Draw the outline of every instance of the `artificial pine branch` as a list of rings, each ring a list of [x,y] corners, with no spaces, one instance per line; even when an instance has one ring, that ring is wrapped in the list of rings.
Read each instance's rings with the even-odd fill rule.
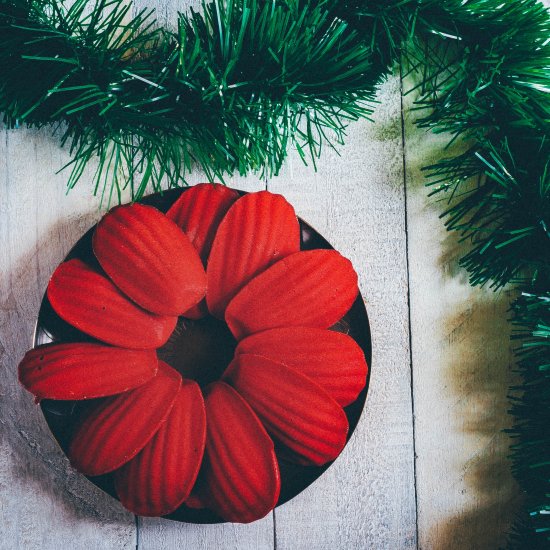
[[[526,515],[519,520],[515,530],[511,534],[510,545],[515,548],[547,548],[550,537],[550,524],[548,518],[550,511],[550,433],[549,429],[550,421],[550,291],[538,292],[531,290],[522,294],[513,304],[513,323],[516,327],[514,338],[521,344],[516,350],[518,367],[523,379],[522,385],[513,389],[511,411],[515,418],[514,426],[510,431],[514,441],[512,452],[514,473],[525,493],[526,501]],[[546,278],[546,289],[550,284],[550,280]]]
[[[512,136],[494,145],[490,140],[482,139],[471,146],[464,154],[440,160],[436,165],[425,167],[429,172],[434,193],[439,193],[443,190],[455,192],[449,208],[442,213],[448,229],[460,232],[463,239],[471,241],[471,250],[461,259],[461,264],[469,271],[471,285],[488,284],[497,290],[510,282],[517,283],[541,277],[547,278],[550,273],[550,141],[524,135],[520,142]],[[471,183],[473,177],[477,178],[475,184]]]
[[[550,14],[538,0],[516,0],[512,2],[493,0],[450,0],[421,2],[410,0],[405,4],[416,14],[402,19],[414,21],[415,28],[403,50],[411,69],[422,75],[417,108],[423,110],[417,125],[452,135],[451,141],[461,139],[471,143],[468,152],[441,160],[433,166],[427,167],[433,191],[449,193],[453,203],[443,215],[449,229],[460,231],[464,237],[472,239],[473,248],[461,262],[470,272],[472,284],[492,284],[496,289],[524,274],[525,270],[546,269],[550,256],[550,176],[549,172],[550,150],[550,27]],[[471,189],[471,176],[479,177],[478,185]]]
[[[497,289],[510,282],[522,284],[523,296],[513,304],[514,323],[518,329],[514,336],[521,343],[517,353],[518,363],[524,382],[511,396],[515,424],[512,433],[516,441],[512,450],[513,470],[526,496],[526,512],[511,530],[509,548],[547,548],[550,544],[550,377],[550,94],[550,15],[543,5],[535,0],[504,2],[489,0],[446,0],[421,2],[408,2],[415,16],[404,17],[416,25],[403,51],[410,68],[421,75],[419,108],[423,113],[418,126],[452,134],[451,142],[461,138],[467,145],[466,152],[446,158],[427,168],[433,193],[448,193],[449,206],[443,214],[448,229],[459,231],[471,244],[470,250],[462,260],[462,265],[469,271],[471,284],[488,284]]]
[[[521,345],[517,351],[518,363],[524,382],[511,396],[515,424],[512,433],[517,442],[513,447],[513,470],[526,496],[526,513],[513,527],[509,541],[509,548],[547,548],[550,544],[550,422],[550,216],[550,40],[550,15],[543,5],[533,0],[506,2],[484,0],[428,2],[415,8],[415,30],[403,51],[411,69],[421,73],[419,109],[428,110],[418,121],[419,126],[452,134],[451,142],[462,138],[468,146],[466,152],[446,158],[427,168],[433,192],[449,194],[449,208],[443,213],[448,229],[459,231],[471,244],[470,250],[462,260],[462,265],[469,271],[471,284],[488,284],[497,289],[510,282],[523,284],[524,294],[513,306],[514,322],[518,329],[515,335]]]
[[[265,2],[258,0],[216,0],[203,3],[202,13],[180,14],[177,33],[153,30],[154,22],[145,12],[128,21],[126,0],[78,0],[69,8],[55,0],[17,0],[0,3],[0,107],[9,126],[25,123],[33,127],[59,123],[73,157],[69,186],[73,187],[91,159],[100,159],[95,179],[96,192],[111,194],[131,182],[134,199],[141,197],[148,183],[158,190],[164,177],[169,186],[179,186],[196,163],[212,178],[223,178],[224,174],[255,172],[276,175],[291,144],[299,148],[305,158],[317,158],[324,143],[341,142],[348,122],[371,114],[370,104],[383,71],[371,62],[371,48],[358,39],[345,22],[332,18],[323,3]]]
[[[550,204],[550,14],[538,0],[204,0],[201,13],[180,15],[177,33],[156,29],[151,14],[142,12],[130,20],[125,0],[76,0],[71,7],[55,0],[0,0],[0,108],[8,125],[58,126],[73,156],[69,186],[74,186],[91,160],[99,159],[94,188],[109,200],[128,184],[137,200],[147,187],[179,186],[196,163],[212,178],[237,173],[277,174],[290,146],[296,146],[304,159],[316,160],[325,144],[342,143],[347,123],[369,115],[376,86],[392,66],[404,58],[410,70],[421,74],[418,125],[467,142],[467,152],[443,159],[427,169],[434,192],[448,192],[447,226],[473,243],[463,262],[474,284],[489,284],[496,288],[520,280],[525,294],[512,307],[522,346],[517,354],[526,382],[514,399],[515,428],[514,470],[528,497],[529,515],[518,523],[509,543],[518,548],[548,547],[550,539],[550,508],[548,425],[549,396]]]

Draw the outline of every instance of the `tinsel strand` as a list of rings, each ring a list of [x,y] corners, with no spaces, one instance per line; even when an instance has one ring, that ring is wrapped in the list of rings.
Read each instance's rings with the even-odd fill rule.
[[[550,376],[550,14],[538,0],[204,0],[200,11],[180,15],[175,33],[158,28],[149,12],[131,16],[126,0],[77,0],[70,5],[52,0],[0,0],[0,106],[6,125],[52,126],[71,151],[69,187],[74,186],[92,160],[96,162],[95,189],[107,202],[120,199],[121,189],[130,184],[133,198],[139,199],[147,189],[181,185],[196,164],[212,179],[239,173],[277,174],[290,147],[297,148],[304,161],[314,163],[325,147],[343,143],[347,124],[372,113],[377,84],[400,62],[418,77],[418,126],[442,133],[463,144],[462,151],[425,168],[432,193],[445,193],[449,200],[442,215],[449,230],[458,231],[472,246],[462,261],[473,285],[489,285],[496,290],[512,282],[522,293],[511,307],[518,366],[525,383],[511,391],[514,472],[526,496],[526,508],[510,535],[509,547],[530,548],[550,546]]]

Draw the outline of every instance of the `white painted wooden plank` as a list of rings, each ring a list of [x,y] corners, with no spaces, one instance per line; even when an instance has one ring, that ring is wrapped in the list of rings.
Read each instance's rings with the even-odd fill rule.
[[[274,537],[273,514],[270,513],[267,517],[254,523],[245,525],[231,524],[209,525],[187,524],[159,518],[138,518],[138,537],[140,550],[167,550],[185,548],[192,550],[208,550],[222,548],[226,550],[272,550],[274,545]],[[252,176],[247,178],[236,177],[227,183],[232,187],[247,191],[265,190],[266,184],[257,178]],[[190,184],[206,180],[199,172],[195,172],[190,179]]]
[[[41,299],[51,273],[70,247],[98,218],[97,200],[91,198],[88,172],[78,188],[65,198],[66,175],[55,176],[55,171],[69,159],[47,132],[21,130],[0,131],[0,388],[0,427],[2,438],[0,445],[0,520],[1,529],[0,548],[47,549],[62,547],[80,549],[115,549],[135,547],[136,533],[134,518],[113,499],[103,493],[70,467],[67,460],[51,436],[39,409],[33,402],[32,396],[22,389],[17,382],[17,365],[26,350],[31,346],[33,330]]]
[[[512,379],[507,308],[510,300],[508,291],[496,295],[488,290],[472,289],[468,284],[467,275],[458,265],[458,259],[466,248],[458,244],[456,236],[447,233],[439,216],[447,203],[428,198],[421,167],[432,163],[450,153],[442,150],[450,136],[435,136],[413,127],[414,113],[406,115],[406,160],[413,373],[414,387],[419,546],[424,549],[493,549],[503,546],[506,532],[519,505],[519,492],[510,472],[509,439],[501,430],[509,426],[507,391]],[[406,97],[409,106],[413,98]]]
[[[306,167],[293,155],[282,175],[267,182],[271,191],[283,193],[296,208],[299,215],[309,222],[339,250],[352,261],[359,275],[361,289],[366,301],[371,325],[373,346],[372,373],[365,412],[349,444],[331,468],[306,491],[275,511],[276,548],[280,550],[320,550],[412,548],[416,545],[413,435],[410,376],[405,219],[399,80],[393,76],[382,87],[374,124],[366,121],[352,125],[340,157],[327,149],[318,164],[318,172]]]
[[[271,550],[274,546],[273,542],[274,538],[272,513],[265,518],[254,523],[245,525],[237,524],[201,525],[180,523],[160,518],[139,518],[139,550],[178,550],[182,549],[197,550]]]
[[[217,525],[197,525],[180,523],[163,519],[139,518],[138,525],[139,548],[145,550],[165,550],[185,548],[200,550],[207,550],[221,548],[229,550],[271,550],[273,546],[273,517],[270,513],[265,519],[248,525],[225,524]],[[169,28],[174,28],[177,21],[177,12],[186,10],[190,5],[199,10],[200,6],[200,0],[186,0],[182,1],[170,0],[136,0],[134,4],[134,13],[144,8],[154,8],[159,23]],[[225,182],[232,187],[243,190],[250,191],[265,189],[266,185],[264,181],[254,176],[244,178],[237,176]],[[206,181],[205,176],[197,170],[188,178],[190,184]]]
[[[278,522],[278,548],[359,548],[367,544],[376,547],[407,547],[414,545],[413,504],[410,498],[412,483],[411,460],[406,458],[405,448],[410,450],[410,408],[407,403],[407,373],[402,377],[408,354],[406,346],[406,314],[399,317],[406,295],[402,274],[403,258],[403,217],[400,162],[395,145],[400,142],[398,118],[380,109],[380,119],[385,125],[382,130],[360,125],[350,137],[343,159],[328,157],[317,175],[296,165],[293,172],[311,180],[311,194],[298,191],[298,182],[292,178],[273,180],[272,189],[295,195],[299,212],[316,226],[359,266],[382,249],[376,224],[384,226],[383,238],[390,239],[382,256],[362,277],[363,290],[367,292],[375,339],[381,340],[374,352],[375,373],[372,380],[367,416],[340,460],[311,490],[281,509]],[[10,270],[2,289],[2,300],[9,315],[1,330],[8,335],[2,340],[8,360],[23,353],[28,343],[14,345],[16,338],[29,334],[47,278],[70,245],[98,216],[94,201],[87,202],[89,189],[84,186],[66,199],[61,197],[61,186],[49,195],[37,195],[28,184],[30,174],[45,178],[57,167],[57,144],[43,145],[44,138],[30,132],[19,145],[21,158],[30,161],[16,168],[21,181],[27,181],[27,192],[13,191],[13,182],[6,177],[3,199],[10,214],[5,220],[2,235],[9,235],[7,250]],[[48,435],[43,422],[35,410],[25,413],[24,419],[14,417],[22,408],[15,395],[8,403],[13,417],[3,416],[11,439],[16,423],[21,435],[32,434],[27,443],[46,466],[34,478],[31,471],[35,467],[34,462],[23,475],[24,491],[31,477],[48,486],[35,500],[43,499],[50,514],[50,527],[56,531],[54,537],[44,532],[44,518],[36,525],[22,522],[13,526],[14,540],[21,537],[21,547],[52,547],[65,542],[71,547],[128,547],[126,535],[132,525],[119,506],[69,469],[65,460],[49,439],[37,439],[32,429]],[[273,522],[269,518],[249,526],[189,526],[163,520],[144,520],[140,535],[140,547],[157,549],[185,546],[192,548],[271,548],[273,544]],[[67,543],[65,509],[55,491],[60,476],[71,492],[69,509],[76,508],[72,530],[74,539]],[[35,241],[18,240],[13,228],[30,227]],[[13,485],[9,464],[9,454],[5,453],[3,476],[4,485]],[[28,216],[16,223],[12,217],[20,216],[19,207],[33,213],[39,222],[29,223]],[[252,178],[245,181],[237,180],[235,187],[261,188],[263,184]],[[361,173],[368,159],[362,158],[364,148],[372,158],[374,169],[364,177]],[[19,507],[29,500],[11,486],[10,495]],[[390,281],[385,272],[391,273],[390,256],[397,262],[398,277]],[[103,513],[106,522],[98,528],[93,518]],[[387,433],[375,432],[377,425],[388,426]],[[388,169],[395,177],[386,188]],[[385,143],[379,137],[389,132],[391,139]],[[379,142],[365,148],[366,138]],[[52,219],[59,221],[48,234]],[[35,271],[31,284],[27,271]],[[334,185],[340,178],[345,182],[342,186]],[[14,522],[15,513],[11,512],[8,518]],[[329,187],[326,173],[333,178]],[[34,153],[42,160],[33,160]]]

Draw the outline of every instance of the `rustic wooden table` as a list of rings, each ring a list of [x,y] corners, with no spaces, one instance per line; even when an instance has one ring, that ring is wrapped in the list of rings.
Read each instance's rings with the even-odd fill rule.
[[[51,436],[39,409],[17,383],[15,368],[32,341],[33,325],[50,275],[75,241],[102,215],[86,181],[91,177],[93,165],[76,189],[65,195],[65,174],[54,174],[69,158],[47,131],[2,130],[0,144],[0,428],[0,549],[114,549],[167,550],[172,548],[261,550],[428,549],[497,549],[519,503],[518,494],[506,457],[509,442],[501,430],[508,425],[506,393],[510,380],[505,367],[509,356],[508,331],[505,316],[509,296],[469,288],[465,273],[458,268],[460,244],[445,232],[438,215],[443,206],[428,198],[420,168],[436,158],[445,141],[415,129],[403,106],[412,100],[402,97],[400,77],[392,76],[381,86],[374,124],[366,121],[350,126],[346,145],[338,155],[327,149],[315,172],[292,155],[281,175],[264,182],[252,177],[232,180],[233,187],[249,190],[265,189],[285,195],[295,206],[298,213],[355,263],[371,321],[373,347],[372,374],[365,412],[347,448],[325,475],[300,495],[260,521],[247,525],[196,526],[159,519],[136,518],[72,469]],[[157,0],[160,21],[174,21],[177,1]],[[138,0],[136,7],[152,6],[155,2]],[[200,172],[192,180],[202,181]]]

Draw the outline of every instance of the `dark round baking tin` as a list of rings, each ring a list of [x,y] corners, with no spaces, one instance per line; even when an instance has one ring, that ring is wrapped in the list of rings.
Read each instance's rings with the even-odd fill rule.
[[[356,400],[345,409],[349,424],[348,441],[356,427],[364,407],[368,389],[371,369],[371,337],[368,317],[362,297],[360,294],[349,312],[332,329],[347,333],[352,336],[364,351],[369,367],[369,372],[366,384]],[[67,452],[68,446],[75,429],[90,407],[100,400],[77,401],[58,401],[45,399],[39,404],[52,433],[63,450]],[[45,294],[44,295],[38,317],[34,340],[34,346],[49,342],[72,342],[95,341],[93,338],[79,331],[61,319],[53,310]],[[284,450],[277,450],[281,476],[281,490],[278,505],[285,503],[300,493],[324,473],[332,462],[321,467],[295,465],[284,458]],[[209,510],[203,509],[192,509],[182,505],[173,513],[164,517],[177,521],[206,524],[215,523],[224,523],[222,519]],[[91,243],[94,226],[85,233],[68,254],[66,259],[79,258],[91,265],[100,267],[93,254]],[[302,250],[333,248],[323,237],[304,221],[300,220]],[[171,190],[147,196],[141,202],[155,207],[165,213],[186,188]],[[107,475],[88,478],[97,486],[116,499],[112,476]]]

